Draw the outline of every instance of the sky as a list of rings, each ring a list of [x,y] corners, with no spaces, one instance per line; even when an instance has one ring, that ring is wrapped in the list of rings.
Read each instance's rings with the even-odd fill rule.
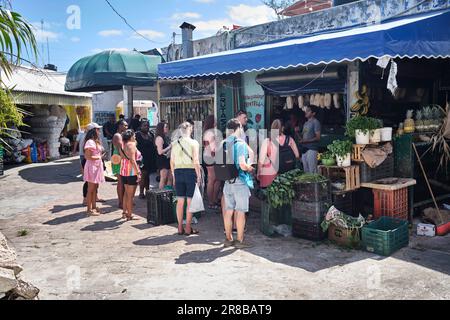
[[[80,58],[108,49],[131,50],[146,50],[168,46],[172,41],[172,33],[177,32],[176,42],[181,43],[181,31],[179,27],[184,21],[194,24],[197,28],[194,32],[194,38],[197,39],[215,35],[223,26],[230,27],[234,25],[247,26],[264,23],[276,19],[274,12],[257,0],[166,0],[162,1],[148,0],[108,0],[113,6],[145,39],[134,32],[124,22],[111,8],[105,0],[12,0],[12,9],[22,15],[27,21],[33,25],[39,46],[40,55],[36,64],[42,66],[50,62],[58,67],[58,71],[68,71],[73,64]],[[51,49],[47,51],[47,38]],[[45,21],[43,31],[41,21]],[[50,61],[47,57],[50,52]]]

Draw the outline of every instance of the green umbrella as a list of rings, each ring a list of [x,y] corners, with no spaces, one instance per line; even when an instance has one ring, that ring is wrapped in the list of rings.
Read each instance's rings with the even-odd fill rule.
[[[118,90],[125,86],[152,86],[157,79],[158,64],[161,64],[161,57],[145,55],[136,51],[124,51],[108,50],[94,55],[83,58],[75,63],[69,71],[66,79],[65,90],[71,92],[83,92],[106,91]]]

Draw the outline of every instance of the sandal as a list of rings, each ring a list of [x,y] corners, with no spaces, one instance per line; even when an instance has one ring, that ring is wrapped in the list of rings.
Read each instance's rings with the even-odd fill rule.
[[[182,232],[178,232],[178,235],[181,236],[185,235],[185,231],[184,228]]]
[[[185,234],[186,236],[195,235],[199,234],[199,231],[195,229],[192,228],[190,233],[187,233],[185,230]]]
[[[102,199],[97,199],[96,202],[101,203],[106,203],[106,200]]]
[[[133,214],[131,217],[127,217],[127,221],[131,221],[138,220],[140,219],[136,218]]]
[[[127,215],[124,211],[122,214],[122,219],[126,220],[127,219]]]
[[[87,213],[86,213],[89,217],[94,216],[99,216],[101,215],[97,212],[92,210],[93,211],[87,211]]]

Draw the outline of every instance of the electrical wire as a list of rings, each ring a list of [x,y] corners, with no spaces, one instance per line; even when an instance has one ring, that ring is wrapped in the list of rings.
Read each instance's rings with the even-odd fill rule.
[[[144,39],[152,43],[161,44],[166,44],[166,42],[161,42],[153,40],[145,36],[136,30],[128,21],[125,17],[120,14],[110,2],[109,0],[105,0],[106,2],[115,13],[123,20],[126,25],[138,35]]]

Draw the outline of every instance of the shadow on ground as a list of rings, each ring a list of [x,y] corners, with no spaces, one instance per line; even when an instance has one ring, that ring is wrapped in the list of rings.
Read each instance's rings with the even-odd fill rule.
[[[125,223],[125,220],[119,218],[111,221],[97,221],[92,225],[90,225],[81,229],[81,231],[89,231],[93,232],[100,231],[109,231],[118,229],[119,227]]]
[[[44,225],[48,225],[55,226],[63,224],[76,222],[80,220],[84,219],[88,217],[85,211],[81,211],[83,212],[80,212],[68,215],[55,218],[44,223]]]
[[[254,213],[249,220],[249,230],[246,235],[248,241],[254,246],[243,250],[272,262],[283,264],[315,273],[319,271],[337,266],[342,266],[360,261],[369,259],[377,261],[389,258],[359,250],[352,250],[341,248],[326,240],[322,242],[315,242],[291,237],[283,238],[268,238],[259,231],[259,218]],[[203,244],[212,246],[212,249],[198,250],[184,253],[175,259],[175,264],[204,263],[210,263],[216,260],[234,253],[236,249],[223,247],[224,237],[222,231],[221,219],[213,215],[202,216],[199,226],[201,233],[195,236],[178,236],[175,224],[173,235],[147,237],[132,243],[139,246],[162,246],[181,241],[185,241],[186,246]],[[450,274],[449,254],[444,252],[427,250],[425,253],[413,248],[404,248],[390,256],[393,258],[407,261],[434,270]],[[154,227],[145,223],[134,227],[141,230],[150,229]]]
[[[80,168],[79,160],[62,160],[56,161],[53,165],[43,166],[33,166],[22,169],[19,173],[19,176],[23,179],[28,182],[42,184],[66,184],[71,183],[75,181],[77,176],[81,173]]]

